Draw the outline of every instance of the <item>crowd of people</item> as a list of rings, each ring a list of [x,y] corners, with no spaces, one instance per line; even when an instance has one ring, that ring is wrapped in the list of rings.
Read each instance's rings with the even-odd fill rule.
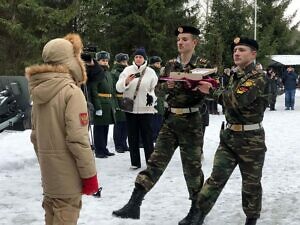
[[[256,40],[245,37],[236,37],[231,44],[234,66],[224,70],[223,74],[218,76],[215,71],[203,79],[173,79],[170,74],[185,74],[199,68],[209,70],[213,68],[208,61],[194,54],[199,41],[200,30],[191,26],[181,26],[176,29],[178,56],[167,61],[163,68],[160,56],[148,57],[144,48],[138,48],[132,53],[133,63],[129,62],[130,56],[124,52],[115,55],[112,70],[109,63],[111,59],[110,53],[106,51],[97,52],[94,57],[89,54],[81,54],[82,44],[79,35],[72,34],[49,41],[44,47],[42,55],[44,64],[25,68],[33,102],[31,139],[40,165],[43,185],[45,218],[46,225],[76,224],[80,213],[82,194],[93,195],[98,189],[98,178],[91,143],[94,143],[95,157],[104,159],[116,155],[107,145],[109,125],[114,124],[113,137],[116,154],[130,152],[131,169],[141,168],[140,146],[144,149],[146,168],[138,173],[130,199],[122,208],[111,212],[115,217],[139,219],[141,205],[145,196],[155,185],[164,172],[176,149],[179,148],[183,170],[191,206],[187,216],[180,221],[178,225],[201,225],[216,202],[234,169],[238,166],[242,175],[242,205],[246,218],[245,225],[255,225],[260,216],[262,201],[262,193],[261,180],[266,150],[264,129],[262,123],[265,109],[275,110],[276,99],[279,79],[272,67],[265,72],[255,61],[259,46]],[[209,113],[218,114],[218,104],[222,105],[222,111],[225,115],[226,123],[221,124],[219,145],[215,154],[212,172],[205,182],[202,170],[202,158],[205,127],[209,125]],[[294,110],[297,76],[292,67],[288,67],[286,72],[281,78],[285,88],[286,110]],[[80,87],[85,81],[87,86]]]

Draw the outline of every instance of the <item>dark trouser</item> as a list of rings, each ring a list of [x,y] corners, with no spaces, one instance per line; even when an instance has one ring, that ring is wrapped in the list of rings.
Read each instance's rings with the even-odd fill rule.
[[[139,147],[139,134],[141,134],[142,141],[144,149],[145,157],[146,162],[147,162],[154,149],[152,138],[152,132],[151,123],[153,114],[142,114],[126,113],[127,126],[128,130],[128,140],[130,152],[131,164],[133,166],[141,167],[141,163]]]
[[[295,100],[295,95],[296,89],[291,89],[293,90],[285,90],[285,107],[288,108],[294,108]]]
[[[163,115],[159,114],[155,114],[154,113],[152,122],[153,136],[153,143],[154,141],[155,143],[157,138],[162,125],[163,119]]]
[[[127,129],[127,122],[125,121],[118,121],[120,122],[116,122],[113,129],[113,136],[115,147],[115,149],[119,149],[124,151],[128,149],[127,142],[127,138],[128,134]]]
[[[170,114],[164,122],[159,134],[155,147],[155,149],[148,161],[147,169],[140,172],[136,179],[136,185],[142,185],[146,191],[150,191],[159,179],[165,170],[175,151],[178,146],[180,147],[180,151],[184,175],[190,196],[190,199],[197,199],[197,194],[201,189],[203,182],[203,173],[201,167],[201,149],[203,138],[201,116],[199,112],[195,113],[180,115]]]
[[[199,195],[199,206],[202,212],[206,215],[210,211],[236,166],[238,165],[241,172],[242,180],[242,203],[244,212],[248,218],[259,218],[261,209],[262,193],[261,180],[266,148],[265,143],[265,135],[263,129],[241,132],[235,132],[227,129],[221,131],[220,138],[220,143],[214,158],[213,170],[210,177],[206,181]]]
[[[94,125],[94,135],[95,151],[96,155],[106,155],[108,152],[107,146],[107,142],[109,126],[107,125]]]
[[[276,99],[277,97],[277,93],[269,93],[268,100],[270,108],[270,110],[275,110]]]

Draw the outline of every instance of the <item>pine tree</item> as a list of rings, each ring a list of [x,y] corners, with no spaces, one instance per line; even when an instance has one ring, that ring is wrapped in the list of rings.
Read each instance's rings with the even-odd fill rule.
[[[63,36],[68,32],[72,31],[71,22],[77,12],[78,2],[76,1],[57,1],[52,2],[51,7],[47,5],[47,1],[29,0],[1,0],[0,9],[0,31],[1,35],[0,42],[0,63],[1,75],[24,75],[24,68],[28,65],[39,62],[41,59],[41,54],[42,46],[51,38]]]

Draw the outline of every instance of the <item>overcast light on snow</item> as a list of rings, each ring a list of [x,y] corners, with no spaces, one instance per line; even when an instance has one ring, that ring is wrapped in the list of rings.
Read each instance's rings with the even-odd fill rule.
[[[83,206],[78,223],[80,225],[176,225],[188,212],[190,205],[188,198],[188,193],[183,176],[179,153],[176,151],[167,169],[152,191],[147,194],[141,208],[141,219],[137,220],[116,218],[111,215],[112,211],[121,208],[128,200],[134,186],[135,177],[140,170],[133,171],[129,169],[130,161],[128,152],[120,154],[104,159],[96,159],[99,180],[103,189],[101,199],[88,196],[83,196]],[[263,190],[263,207],[258,225],[300,225],[300,212],[299,208],[300,200],[300,149],[299,144],[300,132],[300,93],[297,89],[295,111],[284,111],[284,94],[278,97],[276,106],[277,111],[266,110],[263,125],[265,129],[267,150],[262,180]],[[0,134],[0,225],[39,225],[44,224],[44,212],[41,206],[42,198],[42,192],[39,167],[34,151],[29,139],[30,129],[24,132],[5,131]],[[244,225],[245,218],[241,204],[241,178],[238,168],[236,168],[214,207],[205,220],[205,225]],[[219,141],[219,131],[221,123],[224,119],[224,115],[210,115],[210,125],[207,129],[205,136],[203,169],[206,179],[211,172],[213,156]],[[109,137],[109,150],[114,151],[111,126]],[[146,168],[142,153],[142,169]]]

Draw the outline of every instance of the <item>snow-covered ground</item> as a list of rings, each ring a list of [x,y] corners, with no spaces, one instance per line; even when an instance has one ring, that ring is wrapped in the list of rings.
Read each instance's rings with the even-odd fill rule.
[[[141,208],[141,220],[121,219],[112,217],[112,211],[120,208],[126,203],[130,196],[136,175],[141,170],[133,171],[129,169],[130,164],[129,153],[117,154],[106,159],[96,159],[99,179],[103,188],[102,195],[99,199],[87,196],[83,196],[83,206],[78,224],[83,225],[174,225],[186,215],[190,206],[187,190],[183,176],[180,156],[177,150],[167,169],[155,187],[146,197]],[[299,146],[300,124],[300,94],[298,89],[296,96],[296,104],[295,111],[284,111],[284,95],[280,96],[277,103],[277,111],[266,111],[263,123],[266,133],[266,143],[268,148],[263,173],[263,206],[259,225],[300,225],[300,213],[299,209],[300,199],[300,150]],[[39,168],[33,148],[29,140],[30,131],[20,132],[6,131],[0,134],[0,225],[39,225],[44,224],[44,212],[41,206],[42,192]],[[245,217],[241,205],[241,177],[237,168],[225,187],[216,204],[205,220],[205,225],[239,225],[244,224]],[[206,179],[211,171],[213,156],[219,141],[219,130],[223,115],[210,115],[210,125],[207,129],[205,139],[203,168]],[[110,128],[109,147],[113,151],[112,133]],[[144,158],[142,169],[145,168]]]

